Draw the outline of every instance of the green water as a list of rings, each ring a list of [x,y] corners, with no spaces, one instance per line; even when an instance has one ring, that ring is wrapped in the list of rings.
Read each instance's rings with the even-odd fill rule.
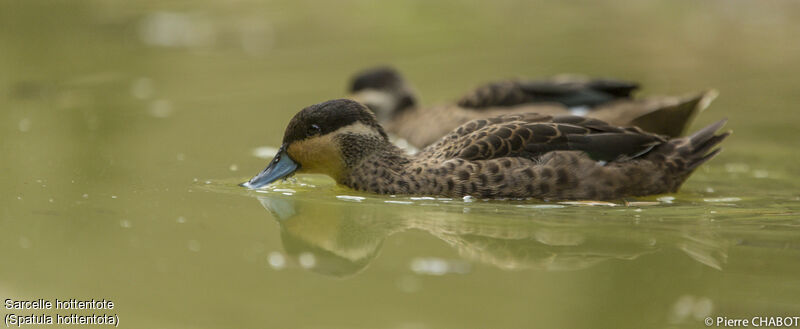
[[[123,328],[703,328],[705,317],[800,316],[800,110],[800,92],[800,5],[793,1],[576,1],[547,3],[503,1],[304,2],[302,1],[0,1],[0,299],[107,299],[113,302]],[[570,71],[642,81],[644,94],[680,94],[714,87],[722,94],[694,125],[693,130],[726,116],[734,135],[724,142],[724,152],[693,175],[679,193],[601,205],[383,197],[352,192],[320,176],[301,176],[258,192],[235,186],[263,168],[268,160],[253,156],[257,147],[278,145],[286,123],[301,107],[343,95],[349,74],[359,69],[389,62],[411,79],[426,105],[449,101],[480,82],[507,77],[537,77]],[[32,313],[0,309],[2,315]]]

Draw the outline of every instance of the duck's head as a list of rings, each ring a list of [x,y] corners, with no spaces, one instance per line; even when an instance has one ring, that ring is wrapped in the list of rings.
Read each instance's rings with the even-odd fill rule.
[[[399,113],[416,105],[416,99],[413,90],[401,75],[394,69],[390,67],[377,67],[358,72],[352,79],[350,86],[351,98],[365,105],[374,112],[379,121],[385,122]]]
[[[337,99],[310,106],[302,110],[293,117],[286,128],[282,144],[276,156],[262,172],[241,185],[250,188],[259,188],[295,173],[317,173],[329,175],[339,183],[348,174],[350,169],[364,157],[384,145],[390,144],[384,130],[378,123],[374,115],[364,105],[349,99]]]

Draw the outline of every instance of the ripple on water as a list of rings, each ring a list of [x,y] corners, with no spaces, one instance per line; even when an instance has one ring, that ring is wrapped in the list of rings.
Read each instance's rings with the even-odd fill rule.
[[[263,147],[258,147],[253,149],[252,151],[252,155],[258,158],[270,160],[278,153],[278,148],[267,146],[261,146]]]
[[[610,202],[598,201],[566,201],[562,202],[559,202],[559,204],[568,205],[589,206],[602,206],[615,207],[620,205],[615,203]]]
[[[660,202],[642,201],[633,201],[627,202],[626,200],[625,205],[628,206],[653,206],[661,204]]]
[[[363,197],[356,196],[342,195],[337,195],[336,198],[341,200],[348,201],[357,202],[361,202],[367,198]]]
[[[399,204],[401,204],[410,205],[415,203],[411,201],[405,201],[389,200],[385,200],[384,203]]]
[[[719,198],[704,198],[703,201],[713,203],[730,202],[734,202],[741,201],[741,198],[735,197],[721,197]]]
[[[675,197],[671,196],[664,196],[657,198],[657,200],[663,203],[670,204],[675,200]]]
[[[287,196],[291,196],[295,194],[296,192],[295,190],[291,189],[276,188],[276,189],[271,190],[275,192],[279,192],[282,194]]]
[[[537,204],[533,205],[516,205],[517,208],[522,208],[541,209],[552,209],[563,208],[567,207],[565,205],[549,204]]]
[[[298,262],[300,266],[306,269],[310,269],[315,267],[316,265],[316,257],[313,253],[307,252],[305,252],[300,254],[298,258]]]
[[[270,252],[267,258],[268,263],[270,267],[276,270],[280,270],[286,267],[286,262],[285,258],[282,253],[281,253],[277,251],[272,251],[274,252]]]
[[[460,260],[451,260],[434,257],[419,257],[411,260],[410,269],[417,274],[439,276],[449,274],[466,274],[471,272],[471,266],[468,262]]]

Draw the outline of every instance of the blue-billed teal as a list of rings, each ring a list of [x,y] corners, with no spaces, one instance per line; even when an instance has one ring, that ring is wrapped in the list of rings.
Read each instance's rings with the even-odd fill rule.
[[[435,143],[414,155],[409,155],[390,142],[384,129],[366,106],[352,100],[338,99],[310,106],[297,113],[288,124],[278,153],[266,169],[242,185],[251,188],[258,188],[295,173],[319,173],[328,175],[338,183],[357,190],[383,194],[402,195],[472,196],[482,198],[592,199],[601,200],[675,192],[696,168],[716,155],[721,149],[713,149],[731,133],[714,134],[725,124],[723,120],[701,129],[688,137],[672,138],[647,132],[635,127],[617,127],[596,119],[574,116],[555,117],[533,113],[508,115],[471,121],[457,128]]]

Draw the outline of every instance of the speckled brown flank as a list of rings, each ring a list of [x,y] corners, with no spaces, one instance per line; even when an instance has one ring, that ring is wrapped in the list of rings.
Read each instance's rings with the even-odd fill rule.
[[[720,124],[708,127],[702,130],[713,134],[666,141],[660,136],[645,133],[637,129],[626,129],[609,126],[595,120],[581,120],[577,125],[546,123],[547,127],[557,130],[542,130],[548,133],[547,142],[537,142],[537,129],[521,117],[505,117],[482,122],[471,122],[415,156],[409,156],[406,166],[382,160],[383,155],[377,155],[371,160],[361,162],[393,168],[389,172],[402,177],[412,177],[420,183],[417,187],[402,183],[391,184],[387,177],[371,175],[372,171],[366,168],[355,168],[345,184],[351,185],[357,182],[377,181],[381,189],[371,191],[393,194],[438,195],[456,197],[468,195],[484,198],[510,197],[514,198],[569,199],[613,199],[631,196],[663,193],[675,191],[697,165],[707,160],[715,153],[707,154],[711,146],[718,144],[727,134],[714,136],[713,131],[719,128]],[[568,142],[575,133],[590,137],[596,134],[619,134],[624,137],[630,135],[632,143],[641,143],[644,135],[647,143],[661,144],[640,158],[627,159],[625,154],[618,154],[619,160],[603,164],[590,157],[585,150],[573,150]],[[524,147],[503,148],[503,144],[527,135]],[[485,139],[499,138],[500,143],[483,143]],[[621,145],[620,150],[631,150],[630,145]],[[705,145],[699,154],[696,145]],[[477,148],[477,153],[465,151]],[[508,137],[502,139],[498,133]]]

